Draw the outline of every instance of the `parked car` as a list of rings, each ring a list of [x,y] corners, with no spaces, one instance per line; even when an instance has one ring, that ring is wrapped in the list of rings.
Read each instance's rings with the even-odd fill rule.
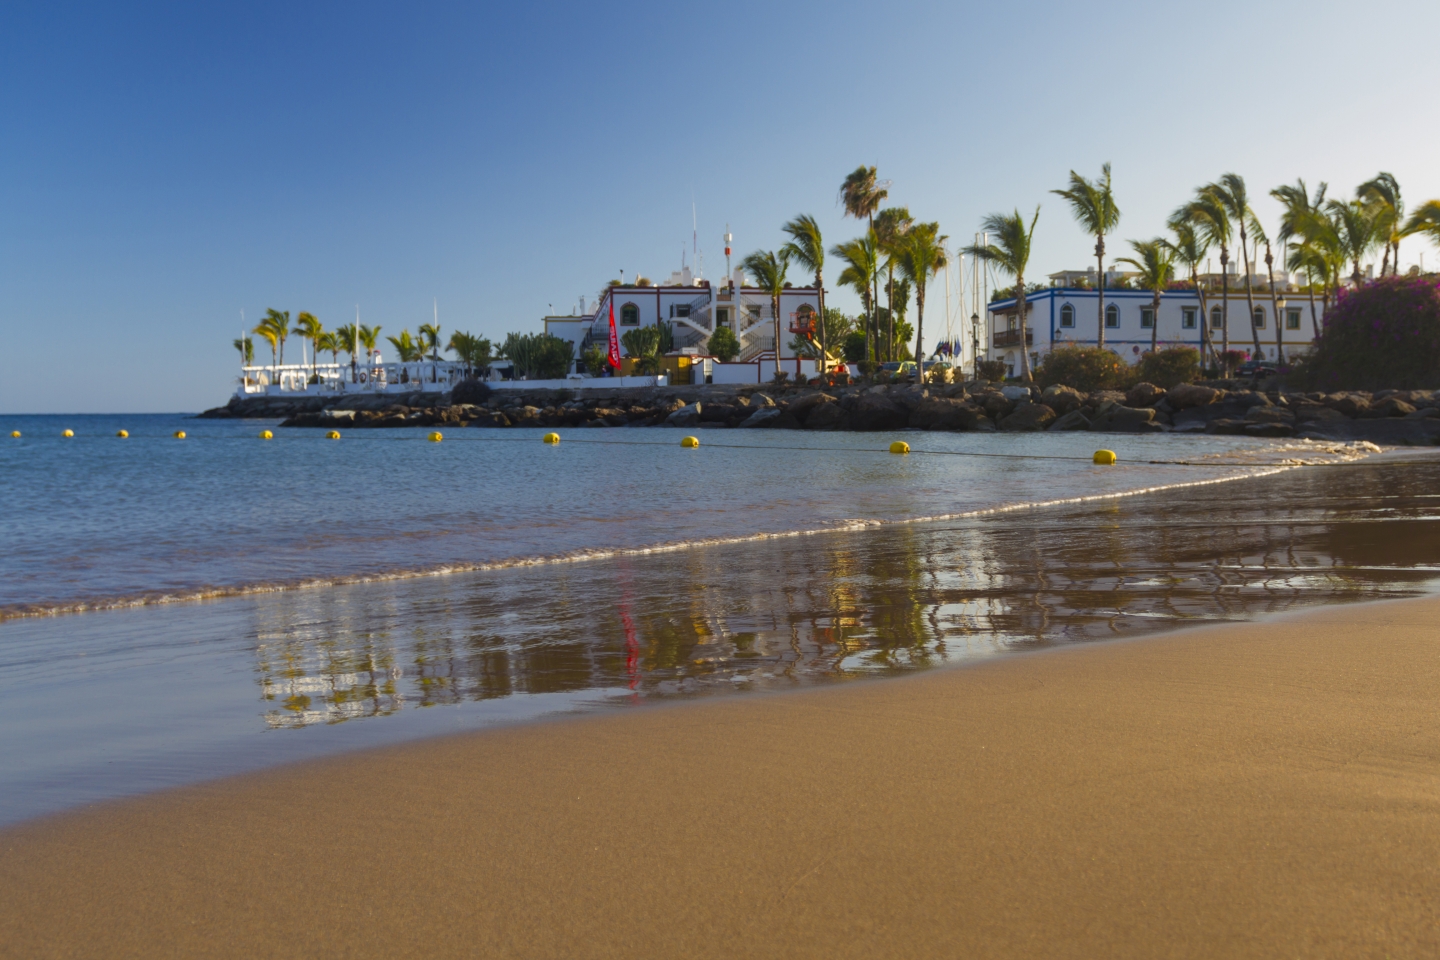
[[[1252,378],[1273,376],[1279,373],[1276,365],[1268,361],[1250,360],[1240,365],[1236,371],[1236,376],[1242,378]]]

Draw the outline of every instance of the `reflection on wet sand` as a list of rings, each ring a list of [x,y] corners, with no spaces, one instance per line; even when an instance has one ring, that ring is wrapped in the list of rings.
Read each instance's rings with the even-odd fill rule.
[[[289,594],[256,605],[256,669],[267,725],[286,728],[389,715],[405,709],[546,693],[589,694],[598,700],[627,700],[874,676],[1060,643],[1133,635],[1200,621],[1253,618],[1311,604],[1412,595],[1440,572],[1440,463],[1432,460],[1299,469],[1276,476],[1089,504],[969,519],[745,543],[665,554]]]

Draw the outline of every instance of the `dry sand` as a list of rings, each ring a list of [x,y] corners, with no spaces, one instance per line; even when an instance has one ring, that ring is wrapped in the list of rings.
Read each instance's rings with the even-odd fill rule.
[[[208,784],[31,823],[0,834],[0,955],[7,957],[1080,957],[1438,957],[1440,944],[1440,598],[1322,609],[1302,617],[1031,655],[893,680],[776,696],[713,700],[412,744]]]

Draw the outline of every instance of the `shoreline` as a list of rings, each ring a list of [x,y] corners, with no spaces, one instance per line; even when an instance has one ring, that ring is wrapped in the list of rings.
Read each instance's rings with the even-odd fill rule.
[[[7,853],[0,871],[0,955],[288,955],[306,953],[388,956],[474,951],[499,956],[969,955],[1003,956],[1303,955],[1420,955],[1440,946],[1439,826],[1434,738],[1416,738],[1440,716],[1440,642],[1431,630],[1440,596],[1358,604],[1045,651],[1070,656],[1008,656],[876,683],[660,705],[660,709],[585,716],[369,750],[54,815],[0,831]],[[363,863],[379,852],[384,870],[306,872],[313,853]]]

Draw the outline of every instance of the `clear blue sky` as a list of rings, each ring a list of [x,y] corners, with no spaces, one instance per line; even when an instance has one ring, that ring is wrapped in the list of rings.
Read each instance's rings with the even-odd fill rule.
[[[0,412],[194,410],[224,402],[232,388],[241,310],[252,325],[267,307],[311,311],[332,327],[360,314],[388,334],[428,320],[437,297],[442,327],[492,336],[537,328],[550,303],[566,309],[619,272],[667,275],[690,237],[693,196],[709,275],[724,272],[720,236],[729,221],[740,253],[780,243],[780,223],[801,211],[816,214],[832,243],[857,233],[835,202],[842,177],[863,161],[893,181],[892,201],[968,240],[985,212],[1043,204],[1032,270],[1038,275],[1087,261],[1091,245],[1050,190],[1111,160],[1124,219],[1113,247],[1160,232],[1165,215],[1196,186],[1234,169],[1259,193],[1300,176],[1346,193],[1381,169],[1395,173],[1411,206],[1440,194],[1440,130],[1434,122],[1440,63],[1424,44],[1440,30],[1440,4],[1412,2],[1053,3],[433,3],[92,4],[11,0],[0,14]],[[1440,251],[1410,239],[1402,261],[1440,263]]]

